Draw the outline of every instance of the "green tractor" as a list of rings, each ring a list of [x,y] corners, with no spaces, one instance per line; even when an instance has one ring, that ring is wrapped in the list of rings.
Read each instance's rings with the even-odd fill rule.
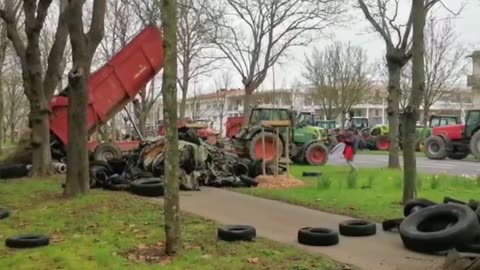
[[[315,121],[315,126],[319,127],[327,131],[327,133],[328,133],[337,128],[337,124],[336,120],[319,120]]]
[[[278,138],[273,128],[264,128],[264,136],[262,139],[262,132],[261,121],[275,121],[286,120],[291,121],[292,125],[289,136],[290,144],[289,156],[296,163],[306,163],[312,165],[324,165],[328,160],[328,149],[323,142],[327,132],[317,127],[312,126],[307,113],[300,113],[297,117],[296,113],[289,108],[262,105],[252,109],[248,119],[248,122],[232,140],[235,151],[239,156],[250,158],[254,160],[262,160],[271,161],[275,159],[277,155],[285,153],[285,143],[287,139],[287,128],[281,128]],[[265,154],[263,151],[263,140],[265,145]],[[276,147],[277,143],[279,146],[279,152]]]
[[[384,125],[378,124],[380,125],[376,125],[369,130],[368,137],[368,144],[370,149],[374,150],[378,150],[385,151],[389,150],[390,145],[390,141],[388,137],[389,129],[388,125]]]

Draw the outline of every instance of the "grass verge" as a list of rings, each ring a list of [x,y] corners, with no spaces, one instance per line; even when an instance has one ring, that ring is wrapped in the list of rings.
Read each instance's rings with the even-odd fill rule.
[[[401,171],[397,170],[361,168],[356,177],[349,177],[349,171],[346,167],[328,166],[320,167],[298,166],[292,166],[292,174],[302,180],[302,171],[321,171],[324,176],[317,178],[303,178],[307,186],[302,187],[294,187],[287,189],[264,189],[260,188],[244,189],[234,189],[240,192],[260,197],[282,201],[311,208],[349,216],[367,219],[373,221],[381,221],[388,218],[397,218],[402,216],[402,207],[401,202],[403,186],[403,175]],[[442,201],[445,195],[463,200],[480,199],[478,195],[480,191],[480,179],[468,179],[463,177],[439,175],[434,176],[428,175],[420,175],[417,186],[418,196],[436,201]]]
[[[249,243],[226,243],[216,239],[216,223],[189,215],[183,215],[183,233],[186,250],[183,255],[172,259],[168,258],[154,264],[130,259],[125,255],[129,250],[142,248],[155,243],[161,245],[164,238],[163,227],[163,210],[159,204],[122,192],[93,191],[88,195],[69,200],[61,198],[60,179],[37,180],[14,180],[7,182],[0,182],[0,206],[6,206],[13,210],[11,216],[0,221],[0,269],[32,270],[61,269],[78,270],[91,269],[216,269],[220,270],[229,269],[278,269],[305,270],[309,269],[326,270],[343,269],[340,265],[327,259],[308,254],[300,250],[262,239]],[[7,249],[3,244],[6,237],[26,233],[38,233],[50,235],[52,243],[46,247],[22,250]]]
[[[356,154],[375,155],[388,156],[389,152],[388,151],[370,150],[361,150]],[[473,156],[473,155],[469,155],[463,160],[470,161],[480,161]],[[416,152],[416,156],[419,157],[426,157],[425,153],[423,152]],[[399,155],[402,156],[403,154],[402,150],[401,152],[400,150]]]

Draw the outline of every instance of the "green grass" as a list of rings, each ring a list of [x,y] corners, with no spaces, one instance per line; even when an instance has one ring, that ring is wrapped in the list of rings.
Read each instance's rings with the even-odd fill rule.
[[[402,216],[402,208],[401,204],[403,175],[401,171],[397,170],[361,168],[357,178],[348,178],[349,169],[345,167],[327,166],[322,167],[292,166],[292,174],[301,180],[303,171],[322,171],[324,176],[320,181],[315,178],[304,179],[306,186],[286,189],[264,189],[260,188],[242,189],[235,189],[241,192],[252,195],[282,201],[315,209],[376,221],[381,221],[388,218],[397,218]],[[460,177],[441,175],[437,176],[419,175],[418,196],[441,202],[445,195],[463,200],[479,199],[480,189],[480,180],[473,180]]]
[[[390,153],[388,151],[370,150],[361,150],[356,154],[374,155],[377,155],[386,156]],[[474,156],[470,155],[468,157],[463,160],[470,161],[478,161]],[[419,157],[426,157],[425,153],[423,152],[416,152],[416,156]],[[401,152],[400,150],[399,155],[402,156],[403,154],[402,150]]]
[[[189,215],[183,215],[183,233],[186,250],[183,255],[174,258],[164,266],[129,260],[125,254],[136,247],[161,242],[164,238],[163,210],[159,204],[122,192],[93,191],[88,195],[69,200],[61,197],[60,179],[38,180],[14,180],[7,182],[0,182],[0,204],[14,210],[9,218],[0,221],[0,269],[33,270],[67,269],[71,270],[98,269],[217,269],[221,270],[228,269],[283,269],[300,270],[315,269],[319,270],[342,269],[340,265],[328,259],[308,254],[303,251],[259,238],[253,243],[226,243],[216,239],[217,223]],[[52,242],[48,247],[22,250],[7,249],[3,244],[4,238],[25,233],[39,233],[49,235],[60,241]]]

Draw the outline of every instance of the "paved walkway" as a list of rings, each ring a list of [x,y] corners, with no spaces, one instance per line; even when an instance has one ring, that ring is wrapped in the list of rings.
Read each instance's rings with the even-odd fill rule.
[[[330,247],[311,247],[298,244],[296,238],[298,228],[318,226],[338,230],[338,223],[350,218],[309,209],[275,201],[258,198],[221,189],[203,187],[201,192],[187,192],[181,194],[181,210],[188,212],[225,224],[246,224],[255,226],[259,236],[276,241],[296,246],[314,252],[327,255],[331,258],[340,262],[357,266],[365,270],[438,270],[444,259],[443,257],[425,255],[408,251],[403,247],[400,237],[397,233],[386,233],[379,227],[375,236],[367,237],[341,237],[339,245]]]

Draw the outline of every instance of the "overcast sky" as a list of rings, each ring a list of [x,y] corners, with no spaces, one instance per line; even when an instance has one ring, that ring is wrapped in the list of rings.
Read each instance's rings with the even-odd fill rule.
[[[384,43],[375,32],[371,30],[370,26],[363,15],[360,10],[355,9],[351,11],[354,19],[353,23],[342,27],[335,27],[333,33],[330,38],[325,38],[317,41],[304,48],[295,48],[291,50],[289,59],[283,59],[284,64],[275,66],[275,76],[276,88],[285,87],[290,87],[295,80],[302,80],[301,73],[303,68],[304,58],[305,54],[310,52],[315,46],[320,48],[334,41],[339,41],[350,42],[355,45],[363,47],[367,52],[369,60],[372,61],[381,59],[385,53],[385,47]],[[460,40],[474,50],[480,50],[480,1],[476,0],[470,0],[459,16],[456,16],[453,22],[456,32]],[[197,85],[197,89],[203,92],[209,92],[215,89],[213,79],[206,80],[202,77],[202,83]],[[402,18],[407,16],[412,1],[401,0],[403,4],[400,10]],[[450,9],[457,11],[459,10],[461,0],[444,0]],[[232,68],[232,87],[242,87],[238,74]],[[434,12],[437,18],[444,18],[451,15],[445,8],[440,8]],[[273,80],[272,72],[270,71],[265,83],[260,87],[263,89],[271,89]],[[215,75],[210,77],[212,79]]]

